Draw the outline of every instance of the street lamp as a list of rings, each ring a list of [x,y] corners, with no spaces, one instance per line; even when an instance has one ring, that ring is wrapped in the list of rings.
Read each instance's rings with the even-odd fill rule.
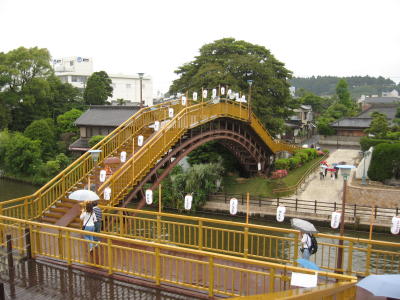
[[[136,73],[139,75],[140,85],[140,108],[144,107],[143,106],[142,95],[142,81],[144,74],[145,73]]]
[[[251,122],[251,90],[252,88],[253,80],[247,80],[247,82],[249,85],[249,91],[248,108],[248,121]]]
[[[356,167],[352,165],[337,165],[336,167],[340,169],[342,175],[344,180],[343,182],[343,186],[342,207],[341,219],[340,228],[340,236],[343,237],[344,233],[344,221],[345,213],[346,197],[347,181],[350,176],[351,170],[352,169]],[[339,241],[339,245],[337,263],[337,269],[342,269],[343,261],[343,239],[342,237]]]
[[[367,184],[366,179],[366,169],[365,171],[366,167],[365,164],[366,158],[372,153],[368,150],[363,152],[362,151],[363,157],[363,161],[364,159],[363,165],[363,169],[362,184],[365,185]]]
[[[99,158],[100,154],[103,151],[99,149],[92,149],[87,152],[89,152],[94,163],[95,171],[95,178],[97,178],[96,173],[97,162]],[[90,175],[89,173],[88,180],[88,189],[91,190],[90,183]],[[97,187],[97,180],[95,180],[95,190]]]

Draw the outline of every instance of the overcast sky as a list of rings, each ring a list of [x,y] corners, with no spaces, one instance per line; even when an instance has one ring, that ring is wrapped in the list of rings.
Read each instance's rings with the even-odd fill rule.
[[[342,76],[363,75],[391,77],[395,82],[400,82],[400,0],[394,0],[230,0],[200,0],[146,0],[142,1],[102,0],[60,0],[56,1],[28,0],[0,0],[0,52],[7,52],[20,46],[31,47],[36,46],[49,49],[53,58],[72,56],[93,57],[95,71],[103,70],[112,74],[118,73],[133,74],[144,72],[152,77],[154,95],[158,90],[165,92],[175,77],[174,71],[179,66],[194,59],[202,45],[224,37],[230,37],[265,46],[297,76],[328,75]]]

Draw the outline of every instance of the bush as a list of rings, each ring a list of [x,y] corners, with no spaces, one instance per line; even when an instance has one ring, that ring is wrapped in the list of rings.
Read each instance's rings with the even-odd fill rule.
[[[367,151],[370,147],[374,147],[380,144],[385,143],[391,144],[394,143],[400,143],[400,141],[385,139],[377,139],[366,137],[362,137],[360,140],[360,144],[362,152],[363,151]]]
[[[88,143],[90,148],[91,148],[101,141],[105,136],[101,135],[98,135],[91,137]]]
[[[381,143],[376,146],[372,154],[371,163],[368,171],[368,175],[370,179],[383,182],[384,180],[389,179],[393,177],[400,178],[400,143],[391,144],[385,143]]]
[[[303,164],[307,162],[309,160],[308,155],[306,152],[302,151],[300,153],[300,151],[296,153],[294,157],[297,157],[300,161],[301,164]]]
[[[275,162],[275,169],[278,170],[284,170],[282,169],[288,170],[290,168],[290,164],[289,159],[281,158],[282,159],[277,159]]]
[[[292,170],[296,168],[300,165],[300,159],[297,157],[292,157],[290,158],[289,159],[289,164],[290,170]]]

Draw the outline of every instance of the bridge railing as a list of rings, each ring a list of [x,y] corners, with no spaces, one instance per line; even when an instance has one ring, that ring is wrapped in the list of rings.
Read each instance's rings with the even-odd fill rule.
[[[225,220],[205,218],[124,208],[101,206],[103,210],[104,220],[103,230],[108,233],[131,238],[146,240],[156,240],[160,242],[194,249],[203,250],[261,260],[265,260],[278,263],[286,263],[296,265],[299,255],[299,234],[297,230],[252,224],[241,223]],[[347,237],[341,237],[337,235],[320,233],[316,235],[319,247],[317,253],[310,258],[321,268],[328,271],[343,272],[349,275],[366,276],[370,274],[381,274],[388,273],[395,274],[400,272],[400,243]],[[342,269],[337,267],[338,251],[340,247],[344,249]],[[339,240],[343,240],[343,246],[339,245]]]
[[[89,153],[85,153],[32,195],[26,197],[14,199],[4,202],[0,202],[0,211],[3,215],[25,219],[33,219],[41,216],[41,214],[61,199],[78,183],[83,181],[93,169],[95,165]],[[157,120],[163,120],[168,118],[168,109],[172,107],[175,111],[179,112],[183,107],[178,100],[165,103],[141,109],[130,118],[123,123],[97,144],[91,149],[98,149],[102,150],[98,163],[102,163],[104,159],[118,151],[123,144],[131,140],[143,128],[153,123]]]
[[[102,184],[98,190],[100,196],[106,187],[111,188],[111,201],[109,201],[109,205],[113,206],[118,204],[126,194],[129,189],[141,180],[156,163],[157,161],[163,157],[188,129],[205,123],[217,118],[226,116],[246,121],[248,118],[248,110],[240,103],[227,100],[222,100],[215,103],[210,101],[186,107],[179,112],[176,116],[146,142],[122,167]],[[274,152],[279,151],[292,151],[297,148],[291,145],[287,145],[273,139],[272,137],[253,114],[251,125],[256,132],[270,149]]]
[[[153,282],[157,285],[167,284],[171,286],[187,288],[213,296],[246,296],[284,291],[290,288],[290,278],[292,272],[299,272],[309,274],[315,274],[312,270],[255,260],[163,244],[100,233],[96,233],[19,219],[0,216],[0,239],[4,239],[4,235],[10,235],[19,249],[31,249],[33,257],[49,258],[60,261],[72,266],[76,265],[94,267],[112,274],[122,275],[145,279]],[[318,275],[318,285],[323,285],[337,281],[342,282],[354,282],[355,277],[320,271]],[[97,237],[100,241],[96,242],[83,238],[83,235]],[[25,229],[29,229],[28,234],[29,238],[20,234],[21,230],[25,233]],[[97,245],[90,251],[91,244]],[[25,243],[30,240],[30,244]]]

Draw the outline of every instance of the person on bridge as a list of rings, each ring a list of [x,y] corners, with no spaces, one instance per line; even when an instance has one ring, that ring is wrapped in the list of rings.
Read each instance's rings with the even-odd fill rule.
[[[311,245],[311,238],[309,234],[304,232],[301,232],[302,238],[301,240],[302,246],[301,250],[302,254],[302,258],[308,260],[311,254],[309,250],[309,249]]]
[[[82,230],[88,231],[90,232],[94,232],[94,225],[96,221],[97,221],[96,216],[93,210],[93,203],[87,200],[84,204],[84,208],[81,213],[80,218],[83,222],[83,225]],[[94,237],[91,235],[84,235],[84,239],[91,241],[94,241]],[[94,246],[94,244],[93,243],[89,243],[89,250],[92,251]]]
[[[98,201],[93,201],[93,210],[97,220],[94,224],[94,232],[100,233],[101,229],[102,217],[102,211],[100,207],[98,207]],[[95,242],[96,241],[100,241],[98,237],[94,237]]]

